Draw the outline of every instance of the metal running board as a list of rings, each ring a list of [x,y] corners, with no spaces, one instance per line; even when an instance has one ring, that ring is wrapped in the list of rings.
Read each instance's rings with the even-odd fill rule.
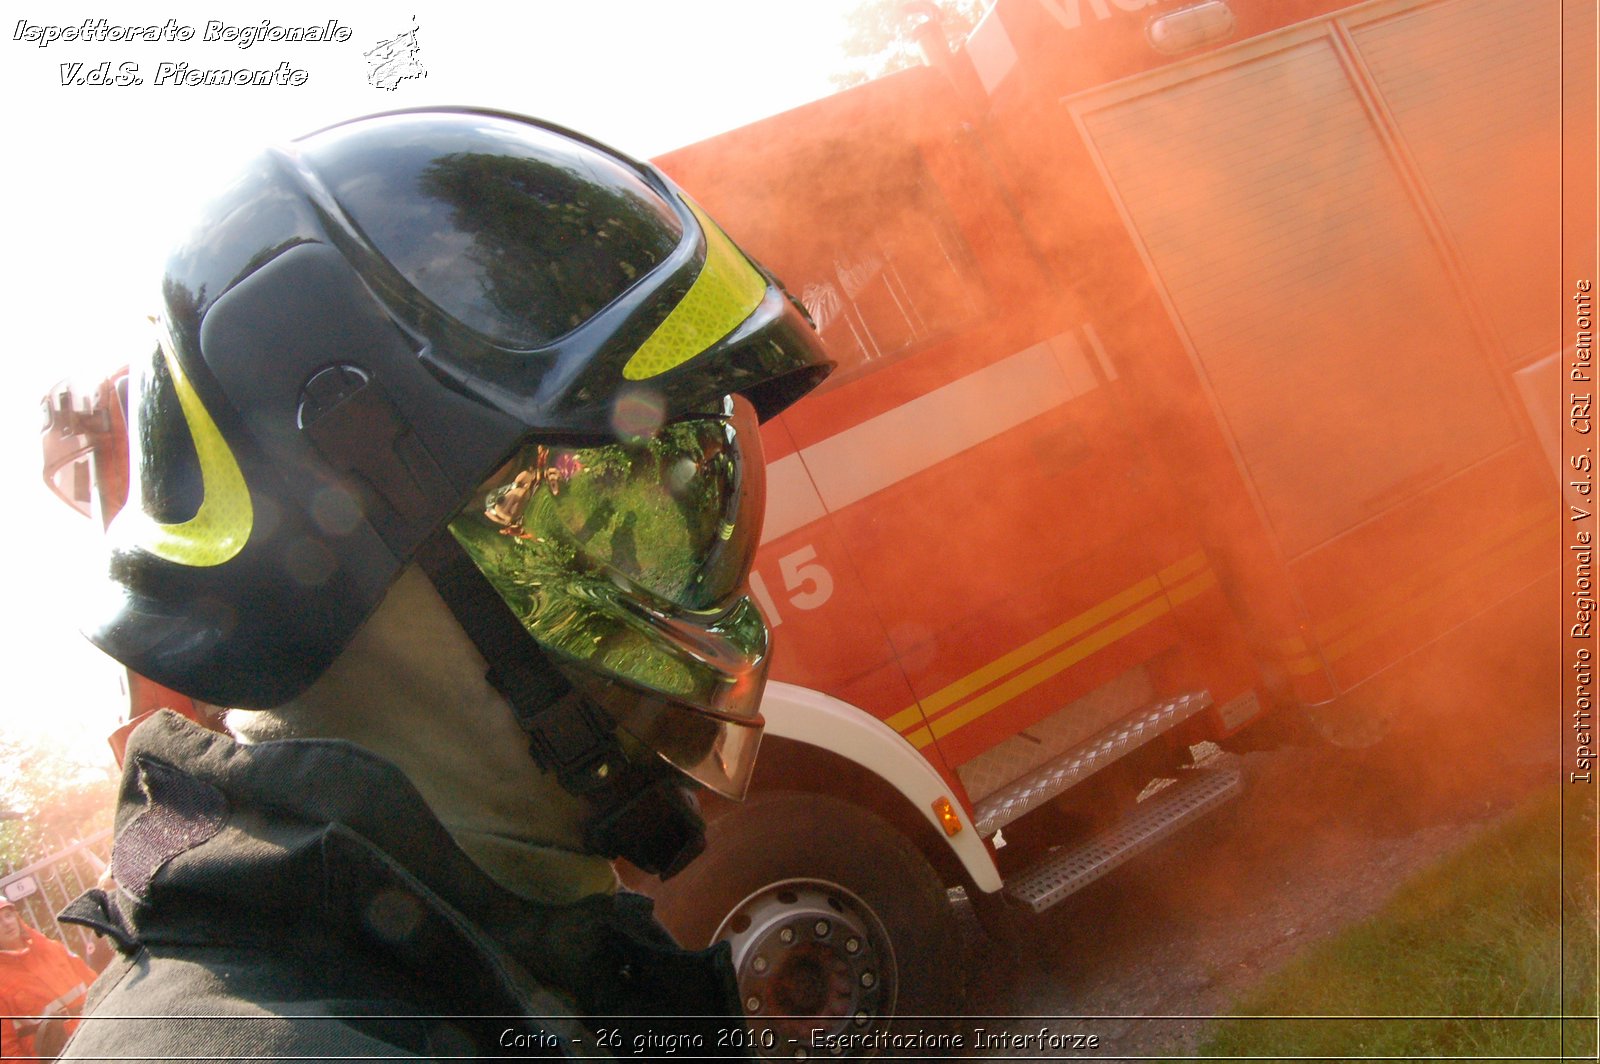
[[[1007,880],[1006,894],[1039,914],[1097,880],[1146,849],[1239,795],[1242,788],[1240,773],[1233,769],[1184,770],[1175,782],[1137,805],[1121,822],[1101,834],[1076,845],[1051,851],[1037,866]]]
[[[1069,789],[1102,768],[1211,705],[1213,701],[1207,691],[1184,694],[1146,706],[1101,732],[1055,761],[987,796],[976,804],[974,822],[980,835],[987,836]]]

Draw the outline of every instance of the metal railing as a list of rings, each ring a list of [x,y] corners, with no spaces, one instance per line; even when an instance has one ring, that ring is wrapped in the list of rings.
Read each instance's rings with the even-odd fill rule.
[[[0,892],[16,905],[23,919],[41,932],[62,942],[81,956],[86,955],[92,941],[92,933],[80,926],[59,924],[55,914],[83,892],[94,886],[106,869],[111,845],[111,828],[105,828],[81,840],[61,846],[54,853],[20,868],[13,868],[7,863],[0,878]]]

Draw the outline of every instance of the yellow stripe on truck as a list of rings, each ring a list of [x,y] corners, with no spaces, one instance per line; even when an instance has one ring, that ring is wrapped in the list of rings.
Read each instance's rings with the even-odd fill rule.
[[[1167,594],[1169,600],[1174,607],[1188,601],[1217,586],[1218,582],[1215,572],[1208,568],[1176,585],[1169,585]]]
[[[887,718],[886,723],[921,748],[988,713],[1171,610],[1175,601],[1185,601],[1212,586],[1217,580],[1200,553],[1131,586]],[[1171,602],[1163,590],[1162,574],[1178,580],[1198,567],[1201,571],[1175,589],[1182,597]],[[1014,673],[1013,678],[941,717],[936,715]]]
[[[1480,550],[1475,542],[1440,556],[1437,565],[1389,588],[1385,593],[1318,624],[1314,634],[1320,658],[1304,640],[1285,640],[1278,645],[1285,668],[1293,676],[1306,676],[1323,670],[1324,662],[1331,664],[1414,619],[1435,613],[1454,598],[1470,567],[1484,564],[1483,559],[1497,552],[1515,552],[1535,545],[1540,538],[1553,535],[1547,525],[1550,509],[1542,506],[1528,509],[1495,527],[1488,538],[1494,542],[1487,550]],[[1441,579],[1437,573],[1451,574]]]
[[[1088,635],[956,710],[932,721],[930,726],[934,738],[941,738],[970,723],[1043,683],[1092,654],[1147,625],[1170,611],[1171,607],[1164,598],[1158,598]]]
[[[1072,639],[1161,591],[1157,577],[1150,577],[1103,601],[1038,637],[891,716],[885,723],[902,733],[921,722],[924,716],[931,717],[995,681],[1021,668]]]
[[[979,719],[1123,637],[1134,633],[1174,608],[1216,587],[1219,579],[1199,551],[1120,592],[889,717],[886,722],[919,749]],[[1429,576],[1396,587],[1374,603],[1344,613],[1317,629],[1321,656],[1302,638],[1283,639],[1276,646],[1290,675],[1310,675],[1392,629],[1436,608],[1454,592],[1449,583]],[[1499,541],[1489,552],[1517,550],[1548,534],[1545,507],[1524,512],[1495,531]],[[1477,551],[1471,548],[1455,551],[1446,568],[1462,568]],[[1008,675],[1013,677],[975,698],[971,697]]]

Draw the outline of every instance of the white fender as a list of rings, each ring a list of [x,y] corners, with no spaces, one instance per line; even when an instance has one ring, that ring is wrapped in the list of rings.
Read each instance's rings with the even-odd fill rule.
[[[761,706],[768,734],[820,748],[864,767],[901,793],[931,825],[937,837],[944,839],[979,889],[991,893],[1000,890],[1003,882],[991,855],[944,780],[902,736],[870,714],[854,706],[811,689],[775,681],[768,683]],[[941,797],[950,798],[962,820],[963,831],[948,837],[935,815],[933,805]]]

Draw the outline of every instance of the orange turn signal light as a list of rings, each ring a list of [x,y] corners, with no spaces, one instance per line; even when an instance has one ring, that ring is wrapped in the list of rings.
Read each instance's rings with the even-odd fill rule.
[[[942,796],[931,805],[935,814],[947,836],[956,836],[963,828],[961,821],[952,803],[947,797]]]

